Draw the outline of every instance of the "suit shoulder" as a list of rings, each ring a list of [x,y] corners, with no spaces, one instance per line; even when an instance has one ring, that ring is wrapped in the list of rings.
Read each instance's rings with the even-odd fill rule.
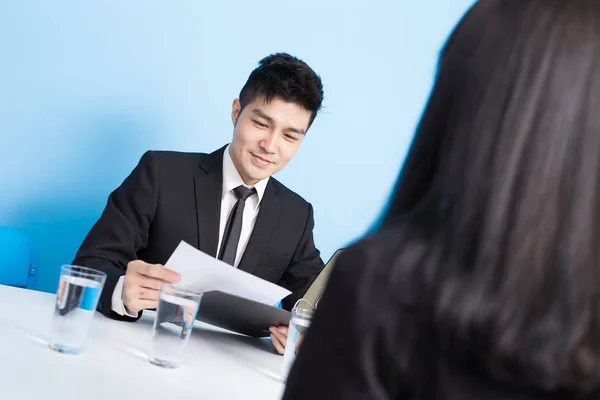
[[[183,152],[171,151],[166,151],[148,150],[142,157],[142,161],[146,158],[154,158],[160,167],[174,167],[197,166],[206,154],[202,153]]]
[[[275,178],[271,177],[271,181],[275,188],[281,196],[283,196],[286,202],[290,202],[296,206],[301,206],[308,207],[309,203],[301,196],[287,187]]]

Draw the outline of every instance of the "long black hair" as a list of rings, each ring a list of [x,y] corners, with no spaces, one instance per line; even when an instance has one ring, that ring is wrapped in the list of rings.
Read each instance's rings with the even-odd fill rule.
[[[398,247],[398,265],[408,266],[423,279],[418,311],[431,325],[440,351],[453,359],[475,361],[497,378],[552,391],[562,389],[585,391],[600,387],[600,2],[595,0],[480,0],[468,12],[451,35],[441,55],[436,82],[382,225],[386,229],[400,223],[412,243],[423,249],[421,257],[408,256],[408,248]]]

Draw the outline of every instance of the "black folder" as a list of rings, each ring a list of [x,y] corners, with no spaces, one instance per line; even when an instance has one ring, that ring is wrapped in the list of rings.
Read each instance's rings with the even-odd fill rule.
[[[253,337],[265,337],[270,336],[269,327],[283,325],[288,327],[291,316],[290,312],[276,307],[258,302],[242,297],[218,291],[211,291],[203,294],[201,300],[199,310],[196,319],[203,322],[228,330]]]

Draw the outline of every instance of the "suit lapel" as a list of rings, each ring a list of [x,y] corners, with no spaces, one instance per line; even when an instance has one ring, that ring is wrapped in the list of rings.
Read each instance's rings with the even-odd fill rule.
[[[260,206],[260,210],[253,230],[246,248],[238,266],[238,269],[251,273],[255,271],[261,254],[264,252],[264,248],[269,242],[276,224],[280,210],[280,203],[278,194],[272,180],[269,180],[262,200]]]
[[[198,231],[198,235],[199,239],[198,248],[202,251],[212,256],[216,257],[218,242],[221,203],[222,181],[222,163],[225,146],[213,153],[203,157],[200,164],[200,173],[194,178]]]

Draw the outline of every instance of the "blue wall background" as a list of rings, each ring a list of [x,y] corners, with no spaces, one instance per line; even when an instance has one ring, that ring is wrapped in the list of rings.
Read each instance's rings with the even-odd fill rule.
[[[55,291],[60,265],[71,261],[84,236],[101,213],[109,193],[122,182],[146,149],[160,149],[209,152],[228,142],[231,136],[230,105],[259,59],[270,53],[284,50],[303,59],[323,77],[326,95],[325,108],[312,127],[298,155],[277,177],[315,205],[315,239],[326,260],[337,249],[364,233],[380,213],[404,158],[432,82],[438,52],[449,31],[473,0],[368,1],[328,0],[230,2],[133,0],[127,1],[26,0],[0,2],[0,224],[25,231],[37,247],[40,261],[37,290]],[[341,198],[349,189],[351,197]]]

